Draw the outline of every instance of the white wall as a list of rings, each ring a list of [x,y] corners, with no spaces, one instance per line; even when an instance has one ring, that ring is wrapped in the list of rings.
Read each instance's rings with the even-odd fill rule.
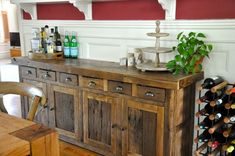
[[[59,26],[59,30],[62,35],[66,31],[75,31],[77,32],[80,44],[80,57],[85,58],[102,60],[118,62],[120,57],[125,57],[128,51],[132,51],[134,48],[150,46],[154,46],[155,42],[155,39],[146,35],[147,32],[155,32],[155,21],[82,21],[61,21],[53,20],[49,21],[41,20],[24,20],[22,24],[23,28],[23,40],[22,44],[26,55],[30,49],[31,29],[34,27],[41,27],[47,24],[50,26]],[[180,31],[188,32],[193,31],[206,33],[207,37],[207,41],[213,44],[214,48],[213,53],[211,53],[210,58],[205,60],[204,63],[205,77],[213,75],[220,75],[222,76],[231,83],[235,83],[235,73],[233,69],[235,57],[234,48],[235,50],[235,20],[193,20],[191,21],[177,20],[175,21],[161,21],[161,32],[166,32],[170,33],[170,36],[161,39],[161,45],[163,46],[170,47],[176,44],[176,36]],[[175,55],[173,53],[160,57],[164,60],[167,61]]]

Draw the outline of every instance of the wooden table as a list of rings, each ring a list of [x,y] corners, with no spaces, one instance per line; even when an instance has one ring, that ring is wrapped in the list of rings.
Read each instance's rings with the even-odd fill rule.
[[[58,156],[59,154],[59,146],[58,135],[56,131],[47,127],[46,127],[41,124],[37,124],[33,122],[23,119],[19,118],[0,112],[0,156],[24,156],[28,155],[37,156]]]

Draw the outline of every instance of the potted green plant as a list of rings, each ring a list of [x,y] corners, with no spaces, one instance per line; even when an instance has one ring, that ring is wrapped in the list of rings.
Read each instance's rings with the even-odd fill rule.
[[[177,35],[178,45],[173,47],[173,50],[177,52],[177,53],[173,60],[169,61],[166,65],[167,69],[168,69],[176,75],[180,73],[190,74],[191,73],[200,72],[202,69],[202,62],[205,56],[209,58],[209,53],[213,50],[213,46],[210,44],[205,43],[204,39],[206,39],[206,36],[202,33],[191,32],[186,35],[182,32]]]

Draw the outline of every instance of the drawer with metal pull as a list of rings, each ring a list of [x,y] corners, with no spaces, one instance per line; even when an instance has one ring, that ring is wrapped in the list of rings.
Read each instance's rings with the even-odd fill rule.
[[[94,78],[90,77],[86,77],[82,76],[79,81],[81,86],[84,87],[95,89],[102,90],[104,90],[104,84],[103,79]]]
[[[20,68],[21,76],[24,78],[36,78],[36,68],[24,66],[21,66]]]
[[[137,96],[144,99],[157,101],[160,102],[165,102],[165,93],[166,95],[165,89],[158,88],[146,86],[137,85]]]
[[[108,91],[116,93],[124,94],[129,95],[133,94],[132,93],[132,85],[130,83],[126,83],[117,81],[108,81]]]
[[[59,73],[59,82],[71,85],[78,85],[78,76],[73,74],[65,73]]]
[[[56,81],[56,73],[57,72],[48,70],[40,69],[38,71],[38,78],[45,80],[54,81]]]

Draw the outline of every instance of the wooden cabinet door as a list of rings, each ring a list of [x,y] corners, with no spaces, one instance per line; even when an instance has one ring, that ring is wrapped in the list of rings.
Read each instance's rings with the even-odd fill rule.
[[[50,104],[49,113],[49,124],[51,127],[55,127],[61,135],[78,140],[82,137],[80,136],[82,133],[79,128],[80,119],[79,104],[79,93],[78,89],[69,87],[65,87],[56,85],[49,85],[48,90],[49,88],[49,100]]]
[[[123,151],[123,155],[129,155],[156,156],[163,156],[163,148],[164,126],[164,107],[161,107],[148,104],[134,101],[127,101],[127,103],[124,107],[123,126],[121,127],[125,127],[123,133],[122,138],[123,136],[123,143],[122,147]]]
[[[48,113],[48,108],[50,107],[43,108],[39,105],[34,121],[40,123],[44,124],[44,125],[48,126],[49,122]],[[22,117],[25,118],[26,118],[27,115],[29,110],[30,104],[31,103],[29,98],[25,97],[23,97],[22,100],[21,107],[22,113]],[[24,79],[21,81],[23,82],[35,85],[36,86],[41,89],[42,89],[42,90],[47,97],[47,90],[46,85],[47,87],[46,83],[41,82],[32,80]]]
[[[115,155],[116,149],[116,130],[115,125],[117,124],[116,117],[116,110],[118,101],[117,98],[107,96],[100,94],[88,92],[83,92],[83,120],[84,128],[83,126],[84,136],[84,141],[85,143],[98,148],[108,153],[104,155]]]

